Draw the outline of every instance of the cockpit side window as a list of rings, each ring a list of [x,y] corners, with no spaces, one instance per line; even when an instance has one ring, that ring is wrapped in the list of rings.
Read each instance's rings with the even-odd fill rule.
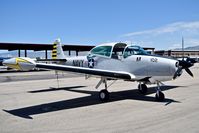
[[[95,47],[95,48],[91,50],[91,54],[100,55],[110,57],[112,48],[112,46],[97,46],[99,47]]]
[[[124,48],[128,45],[124,43],[117,43],[113,48],[113,49],[112,53],[111,58],[116,59],[121,59],[121,58],[123,54]]]
[[[130,46],[126,47],[126,48],[123,55],[124,57],[125,58],[126,58],[132,55],[147,55],[147,52],[142,48],[138,46]]]

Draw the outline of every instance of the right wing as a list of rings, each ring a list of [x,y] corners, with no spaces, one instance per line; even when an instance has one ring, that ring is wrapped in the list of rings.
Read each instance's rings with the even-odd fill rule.
[[[14,69],[25,71],[31,70],[35,68],[40,68],[52,70],[66,71],[71,72],[86,74],[92,75],[99,76],[107,77],[115,79],[120,79],[134,81],[143,81],[146,77],[135,76],[134,74],[128,72],[122,71],[116,71],[100,69],[88,68],[72,66],[63,65],[59,64],[54,64],[38,63],[33,60],[29,58],[23,57],[16,57],[18,58],[13,58],[3,61],[3,65],[7,66]]]
[[[136,80],[136,77],[132,74],[127,72],[119,71],[114,71],[98,69],[79,67],[71,66],[62,65],[54,64],[37,63],[35,64],[37,68],[41,68],[53,70],[67,71],[72,72],[87,74],[99,76],[109,77],[112,78],[128,80]]]

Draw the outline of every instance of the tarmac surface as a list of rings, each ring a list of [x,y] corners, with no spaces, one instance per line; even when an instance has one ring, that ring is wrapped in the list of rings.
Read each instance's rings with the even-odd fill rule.
[[[133,82],[117,81],[109,87],[110,97],[110,101],[105,103],[100,102],[98,98],[98,91],[104,87],[102,85],[99,90],[94,89],[99,79],[91,78],[85,81],[85,77],[68,73],[60,74],[59,77],[61,77],[57,83],[57,81],[53,71],[31,72],[0,73],[0,133],[36,133],[40,132],[45,133],[61,132],[65,133],[88,132],[112,132],[116,133],[131,132],[147,133],[145,132],[166,133],[172,133],[176,132],[181,133],[199,133],[199,65],[197,64],[190,70],[195,74],[193,79],[184,72],[181,77],[173,81],[165,82],[162,89],[166,97],[165,102],[156,102],[154,97],[155,95],[155,85],[150,85],[148,94],[146,95],[139,94],[137,90],[137,83]],[[109,84],[113,83],[109,80]]]

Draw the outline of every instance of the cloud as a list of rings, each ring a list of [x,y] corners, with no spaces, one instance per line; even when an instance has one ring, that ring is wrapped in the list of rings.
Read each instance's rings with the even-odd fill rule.
[[[178,22],[166,25],[165,26],[153,29],[141,31],[129,33],[122,35],[124,37],[130,37],[142,35],[158,35],[167,33],[182,32],[188,32],[193,31],[191,32],[195,31],[199,32],[199,21],[195,21],[191,22]]]
[[[186,41],[185,39],[185,44],[188,43],[189,45],[190,47],[190,45],[194,46],[199,45],[199,39],[195,39],[191,38],[193,39],[189,39]]]
[[[189,38],[184,40],[184,44],[185,48],[199,45],[199,39]],[[175,43],[170,46],[169,49],[173,49],[180,48],[182,47],[182,43],[178,42],[180,43]]]
[[[172,49],[181,48],[183,46],[179,43],[174,43],[176,44],[172,44],[172,46],[167,49]]]

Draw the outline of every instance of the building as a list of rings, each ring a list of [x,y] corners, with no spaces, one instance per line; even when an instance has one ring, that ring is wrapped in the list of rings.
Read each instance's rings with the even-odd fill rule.
[[[183,50],[185,51],[177,50],[167,50],[169,51],[163,50],[158,50],[154,52],[156,53],[155,54],[163,56],[169,56],[177,58],[180,58],[184,56],[184,57],[199,58],[199,50]]]

